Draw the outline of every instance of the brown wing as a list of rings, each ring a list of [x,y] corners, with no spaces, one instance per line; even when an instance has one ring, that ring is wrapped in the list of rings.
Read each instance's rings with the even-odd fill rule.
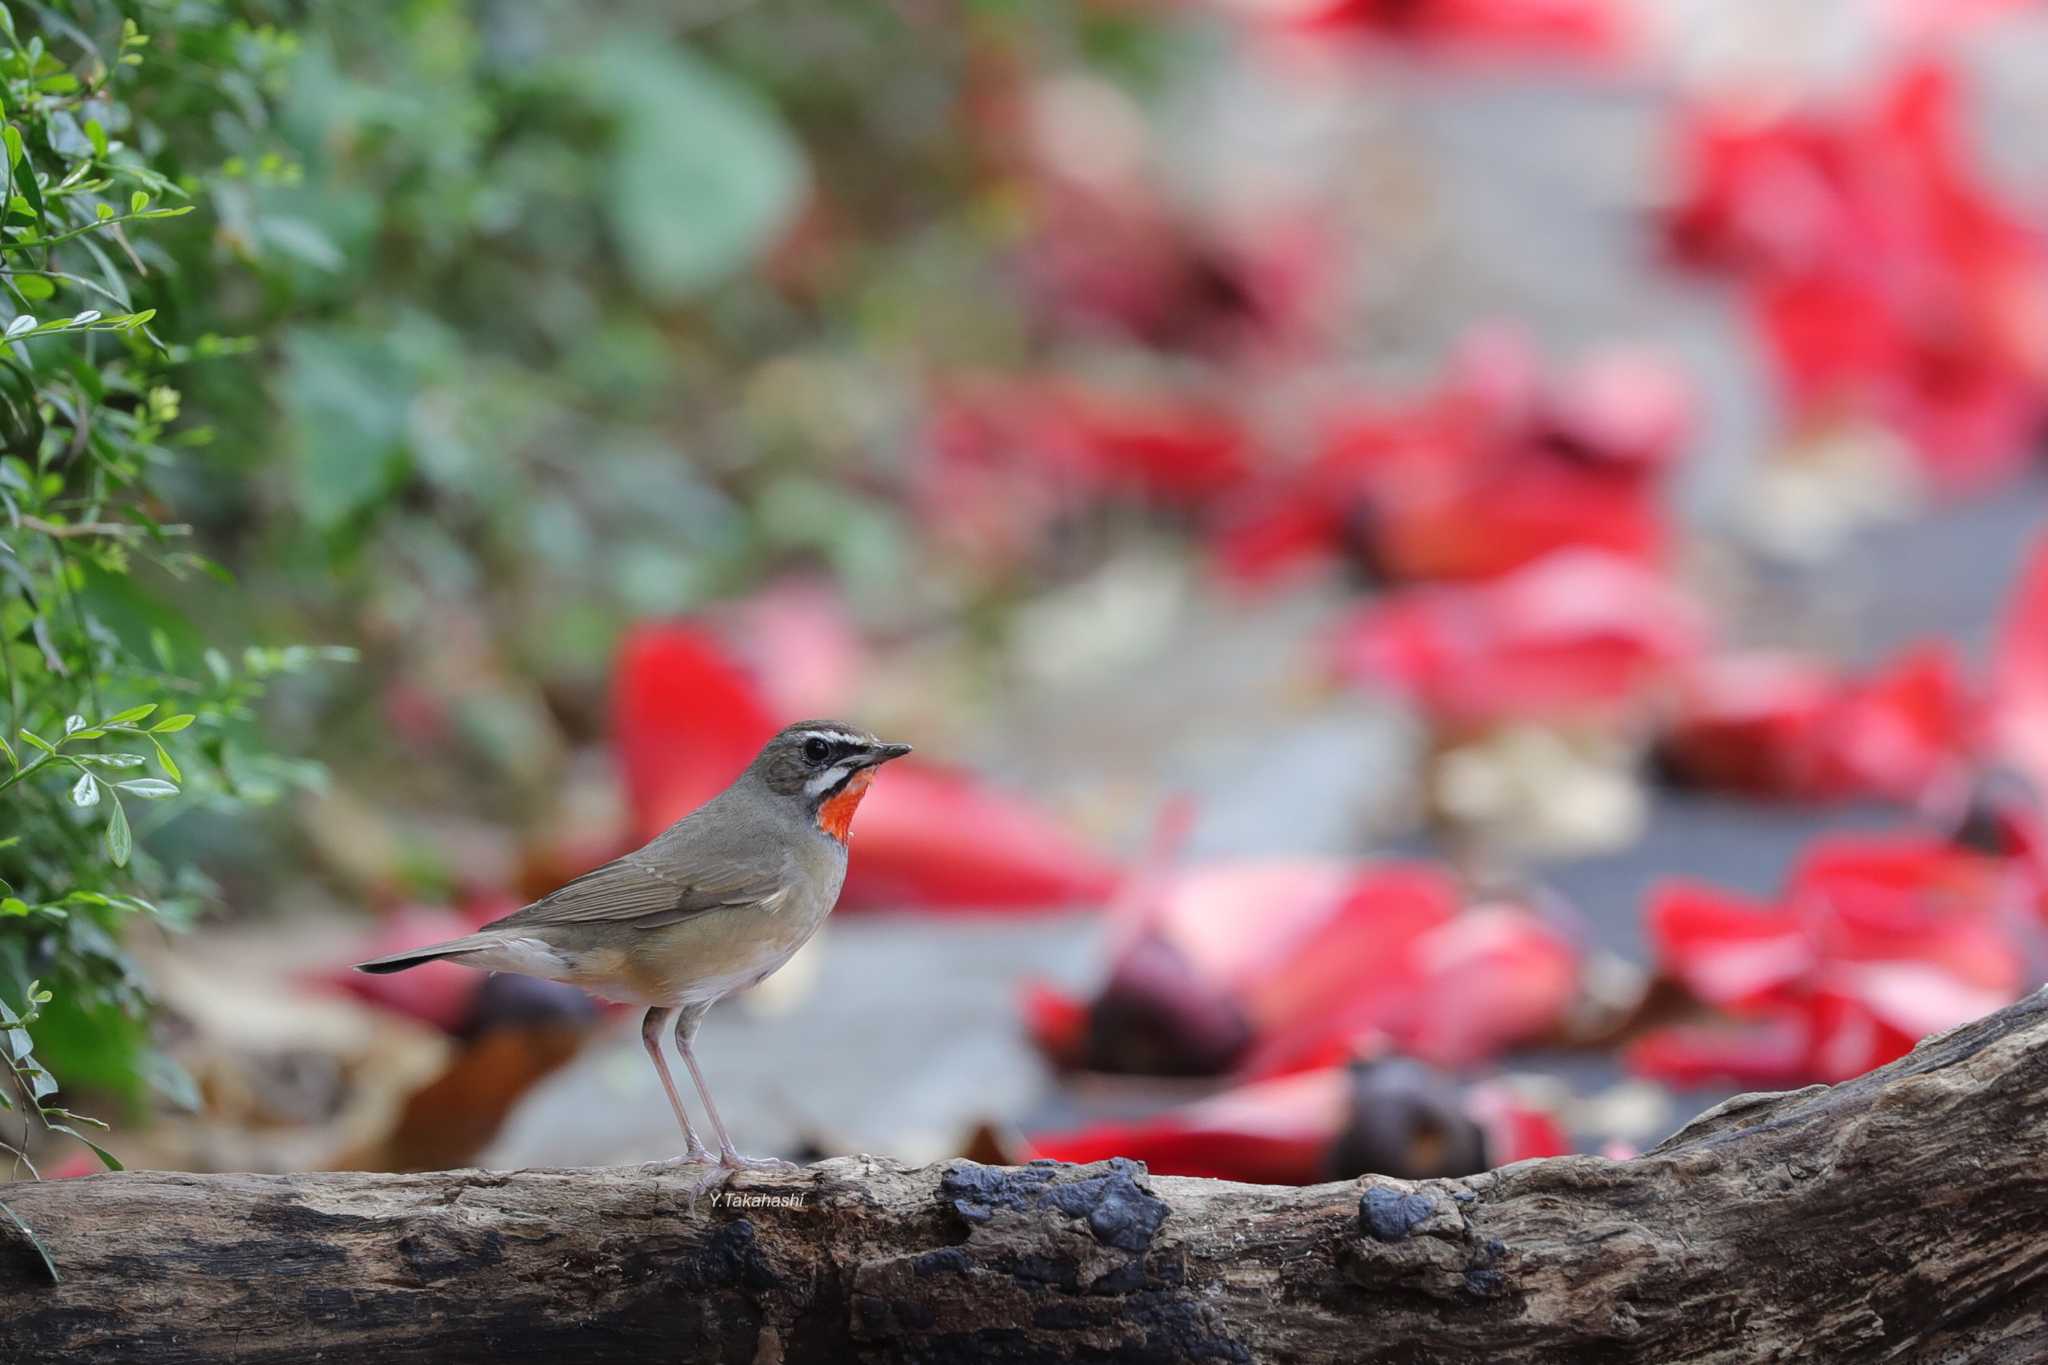
[[[731,872],[720,876],[680,875],[656,868],[635,852],[591,870],[542,899],[484,927],[512,928],[601,922],[627,924],[650,930],[717,909],[756,907],[772,910],[787,889],[784,879],[754,871]]]

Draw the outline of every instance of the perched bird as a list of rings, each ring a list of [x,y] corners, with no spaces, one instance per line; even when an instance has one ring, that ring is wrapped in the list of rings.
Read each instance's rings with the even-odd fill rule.
[[[911,751],[848,724],[805,720],[780,731],[730,786],[645,845],[566,884],[557,891],[464,937],[357,964],[364,973],[391,973],[436,960],[571,983],[612,1001],[647,1006],[641,1034],[687,1141],[684,1162],[713,1162],[680,1100],[661,1047],[661,1032],[673,1016],[675,1039],[720,1145],[709,1183],[743,1168],[785,1167],[789,1163],[741,1157],[728,1136],[691,1049],[699,1024],[714,1002],[758,983],[786,963],[815,933],[838,899],[845,873],[850,822],[878,766]]]

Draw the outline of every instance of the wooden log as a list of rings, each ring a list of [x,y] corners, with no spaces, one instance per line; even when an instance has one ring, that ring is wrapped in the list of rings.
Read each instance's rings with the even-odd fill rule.
[[[1671,1365],[1773,1361],[2030,1362],[2048,1358],[2048,995],[2036,995],[1844,1085],[1732,1099],[1637,1160],[1572,1157],[1526,1162],[1472,1178],[1409,1183],[1374,1177],[1295,1190],[1151,1176],[1134,1164],[987,1166],[961,1161],[913,1169],[865,1156],[827,1161],[793,1174],[746,1174],[690,1209],[683,1195],[694,1173],[679,1167],[270,1176],[138,1172],[0,1189],[56,1256],[64,1278],[55,1285],[18,1231],[0,1230],[0,1360],[118,1362],[799,1361],[1487,1362]]]

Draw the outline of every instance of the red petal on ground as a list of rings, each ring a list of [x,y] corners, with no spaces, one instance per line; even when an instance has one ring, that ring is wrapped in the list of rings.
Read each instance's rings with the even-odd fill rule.
[[[1201,975],[1243,997],[1316,938],[1332,920],[1347,908],[1367,866],[1346,859],[1304,857],[1245,860],[1192,866],[1172,874],[1160,888],[1152,924]]]
[[[1800,422],[1839,420],[1843,414],[1878,421],[1905,438],[1937,491],[1972,492],[2007,480],[2029,461],[2048,412],[2048,248],[2038,225],[2000,198],[1969,158],[1958,112],[1958,79],[1940,63],[1924,61],[1903,67],[1868,107],[1763,116],[1735,105],[1693,111],[1684,140],[1690,179],[1668,229],[1681,256],[1743,277],[1790,414]]]
[[[1664,357],[1629,348],[1610,348],[1587,357],[1561,379],[1547,402],[1546,425],[1550,438],[1571,452],[1613,471],[1648,472],[1666,468],[1677,460],[1694,425],[1694,395],[1683,373]]]
[[[2040,892],[2031,866],[1924,836],[1853,835],[1818,840],[1794,870],[1777,908],[1765,908],[1702,886],[1667,886],[1651,904],[1648,925],[1666,970],[1705,1002],[1760,1015],[1755,1026],[1667,1029],[1644,1039],[1629,1053],[1632,1067],[1680,1084],[1731,1079],[1748,1085],[1842,1080],[1903,1055],[1921,1037],[1990,1012],[2018,996],[2027,968],[2020,938]]]
[[[1227,582],[1241,588],[1268,588],[1287,576],[1326,560],[1337,546],[1344,525],[1340,505],[1309,488],[1290,488],[1264,493],[1247,504],[1229,509],[1210,541],[1217,570]]]
[[[1521,906],[1475,906],[1419,939],[1411,956],[1417,982],[1406,1017],[1388,1018],[1383,1026],[1402,1050],[1441,1067],[1467,1066],[1491,1058],[1505,1048],[1555,1029],[1579,994],[1580,953],[1561,933]]]
[[[1394,689],[1442,721],[1467,724],[1516,717],[1558,718],[1623,708],[1676,678],[1679,668],[1703,649],[1707,636],[1701,613],[1680,591],[1648,570],[1617,557],[1591,551],[1561,552],[1494,582],[1464,587],[1429,586],[1396,592],[1356,613],[1339,627],[1333,649],[1337,672],[1354,683]]]
[[[2038,543],[2020,577],[2001,626],[1992,673],[1991,754],[2026,774],[2039,793],[2048,794],[2048,537]]]
[[[1070,387],[1056,395],[1054,409],[1061,439],[1072,443],[1075,463],[1106,489],[1128,489],[1160,501],[1196,503],[1242,484],[1252,471],[1253,453],[1249,435],[1231,413],[1209,402],[1172,395],[1125,395]]]
[[[1794,870],[1783,903],[1802,924],[1825,963],[1904,962],[1939,968],[1963,986],[2012,998],[2022,985],[2023,961],[2002,914],[2018,889],[2005,862],[1937,839],[1918,836],[1839,836],[1817,842]]]
[[[1396,1032],[1395,1023],[1412,1024],[1424,1005],[1426,965],[1419,952],[1428,935],[1454,921],[1461,900],[1455,882],[1442,870],[1423,865],[1353,868],[1325,909],[1313,917],[1264,919],[1256,901],[1242,905],[1232,925],[1239,953],[1234,982],[1258,1033],[1255,1049],[1242,1068],[1247,1075],[1262,1076],[1306,1068],[1354,1050],[1361,1037],[1376,1031]]]
[[[1958,779],[1977,748],[1981,712],[1954,646],[1937,640],[1910,649],[1881,671],[1855,686],[1833,709],[1825,724],[1826,762],[1830,770],[1821,785],[1841,792],[1913,802]]]
[[[1022,984],[1020,1002],[1028,1034],[1047,1057],[1058,1065],[1069,1066],[1079,1064],[1088,1023],[1088,1008],[1086,1003],[1041,981],[1027,980]]]
[[[1034,804],[994,790],[970,776],[902,760],[881,772],[853,820],[843,905],[892,906],[970,910],[1050,909],[1099,903],[1115,891],[1119,869]]]
[[[1731,103],[1693,106],[1679,115],[1674,162],[1682,182],[1679,197],[1666,222],[1666,232],[1678,257],[1694,266],[1775,274],[1804,274],[1831,261],[1843,244],[1856,238],[1860,228],[1850,198],[1853,182],[1851,146],[1840,130],[1821,118]]]
[[[1079,1163],[1121,1156],[1143,1161],[1155,1174],[1196,1176],[1259,1183],[1302,1185],[1325,1179],[1328,1150],[1344,1118],[1350,1080],[1341,1067],[1241,1087],[1143,1122],[1103,1125],[1066,1133],[1032,1135],[1028,1142],[1032,1155]]]
[[[2017,989],[1993,989],[1972,985],[1937,964],[1906,961],[1833,964],[1822,973],[1820,991],[1822,1028],[1816,1046],[1826,1059],[1821,1072],[1830,1081],[1845,1079],[1904,1055],[1919,1038],[1969,1022],[2010,1004]],[[1882,1053],[1874,1061],[1854,1057],[1845,1035],[1868,1039],[1867,1046]],[[1866,1015],[1876,1028],[1867,1030],[1857,1015]],[[1840,1069],[1843,1064],[1856,1063],[1851,1070]]]
[[[1822,799],[1843,795],[1828,785],[1829,771],[1822,760],[1827,721],[1843,690],[1832,668],[1816,661],[1790,655],[1757,653],[1714,657],[1691,669],[1680,687],[1677,716],[1661,744],[1667,760],[1688,782],[1758,796]]]
[[[1495,1081],[1485,1081],[1473,1086],[1466,1096],[1466,1109],[1486,1133],[1488,1161],[1496,1167],[1524,1160],[1570,1154],[1575,1148],[1558,1115],[1524,1098],[1510,1085]]]
[[[1653,1031],[1626,1048],[1624,1063],[1634,1073],[1681,1087],[1715,1084],[1733,1084],[1748,1087],[1784,1088],[1807,1083],[1811,1077],[1811,1028],[1804,1012],[1796,1007],[1775,1011],[1758,1023],[1679,1026]]]
[[[1619,62],[1635,51],[1636,36],[1627,11],[1608,0],[1311,0],[1305,3],[1254,6],[1279,15],[1291,28],[1306,34],[1361,32],[1383,40],[1465,55],[1542,53],[1604,63]]]
[[[1910,364],[1910,345],[1888,302],[1870,282],[1830,273],[1815,273],[1792,278],[1775,278],[1752,286],[1750,299],[1759,330],[1788,406],[1796,413],[1815,412],[1856,399],[1873,406]]]
[[[1685,985],[1698,999],[1720,1006],[1751,1006],[1779,998],[1817,966],[1818,954],[1797,919],[1778,909],[1702,883],[1670,881],[1653,890],[1646,915],[1646,929],[1661,969]]]
[[[1978,746],[1982,716],[1954,648],[1942,641],[1915,647],[1865,681],[1844,680],[1823,663],[1786,655],[1739,655],[1707,661],[1691,672],[1680,690],[1679,714],[1664,741],[1664,752],[1679,772],[1692,781],[1755,795],[1811,800],[1871,797],[1915,803],[1958,782]]]
[[[1398,581],[1496,579],[1555,553],[1576,548],[1606,552],[1633,561],[1654,565],[1663,559],[1673,533],[1655,483],[1615,479],[1600,471],[1543,458],[1527,458],[1496,471],[1496,475],[1456,489],[1404,497],[1390,493],[1375,504],[1370,529],[1373,566]]]
[[[707,629],[687,623],[639,626],[628,634],[620,652],[613,688],[612,719],[614,739],[637,829],[643,838],[651,837],[719,792],[741,773],[780,724],[760,688]]]

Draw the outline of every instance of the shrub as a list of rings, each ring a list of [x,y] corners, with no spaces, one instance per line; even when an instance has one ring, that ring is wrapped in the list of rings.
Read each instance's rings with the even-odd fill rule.
[[[81,1119],[56,1103],[57,1078],[134,1097],[150,1081],[175,1093],[182,1079],[145,1045],[142,984],[121,945],[122,922],[141,915],[176,921],[201,903],[208,884],[156,829],[196,801],[230,809],[280,789],[253,735],[252,708],[270,678],[320,658],[312,649],[249,649],[234,660],[174,603],[178,579],[211,572],[167,498],[182,470],[203,456],[209,432],[180,409],[179,370],[236,354],[239,344],[195,335],[153,306],[182,272],[214,270],[219,248],[199,209],[262,138],[265,91],[291,44],[201,2],[161,8],[77,0],[60,7],[0,7],[0,131],[6,162],[0,235],[0,707],[0,1097],[0,1106],[52,1128],[74,1133]],[[134,13],[177,15],[176,30],[157,34],[137,25]]]

